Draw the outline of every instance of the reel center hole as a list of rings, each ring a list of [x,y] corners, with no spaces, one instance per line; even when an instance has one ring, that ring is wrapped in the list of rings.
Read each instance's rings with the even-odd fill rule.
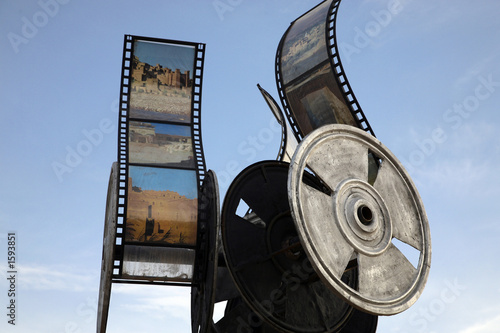
[[[370,208],[364,205],[362,205],[358,207],[357,212],[358,219],[359,219],[361,223],[367,226],[371,224],[373,221],[373,214]]]

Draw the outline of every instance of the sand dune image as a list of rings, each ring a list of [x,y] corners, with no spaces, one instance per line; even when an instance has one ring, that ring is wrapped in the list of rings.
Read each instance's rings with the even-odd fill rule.
[[[188,126],[163,124],[148,122],[131,121],[129,124],[129,163],[153,164],[157,166],[168,167],[195,168],[195,164],[191,134],[191,128]]]
[[[125,230],[125,242],[172,244],[177,244],[189,246],[194,246],[196,242],[198,210],[198,200],[197,196],[198,190],[196,174],[195,170],[186,170],[139,166],[130,166],[127,193],[127,214]]]
[[[128,192],[128,204],[125,237],[125,241],[130,242],[162,243],[192,245],[196,245],[197,217],[197,200],[187,198],[171,191],[155,191],[149,190],[143,191],[137,187]]]

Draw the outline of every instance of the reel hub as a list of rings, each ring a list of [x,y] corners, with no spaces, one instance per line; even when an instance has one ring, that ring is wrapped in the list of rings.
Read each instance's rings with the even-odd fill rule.
[[[338,224],[339,229],[344,237],[357,251],[370,256],[381,254],[388,246],[392,237],[392,227],[389,213],[384,201],[375,189],[369,183],[355,179],[351,179],[343,182],[338,186],[334,193],[333,200],[334,219]]]

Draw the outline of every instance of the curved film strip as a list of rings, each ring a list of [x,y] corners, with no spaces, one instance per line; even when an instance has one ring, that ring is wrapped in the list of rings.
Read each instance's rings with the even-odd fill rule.
[[[286,162],[290,162],[297,145],[296,141],[291,137],[290,129],[287,125],[284,113],[282,111],[277,103],[271,95],[263,88],[258,84],[257,86],[276,119],[281,126],[282,131],[281,136],[281,142],[278,154],[276,160]]]
[[[291,23],[281,40],[277,50],[275,66],[277,87],[281,101],[292,130],[299,143],[311,131],[326,124],[346,124],[360,128],[374,135],[372,130],[350,86],[341,63],[337,45],[335,29],[338,8],[341,1],[328,0],[321,3]]]

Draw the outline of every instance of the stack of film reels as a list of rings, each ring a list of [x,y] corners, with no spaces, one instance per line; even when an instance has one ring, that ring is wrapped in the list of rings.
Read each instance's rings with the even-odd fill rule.
[[[282,109],[264,89],[258,86],[266,102],[282,127],[282,140],[277,160],[259,162],[245,168],[232,182],[220,207],[220,197],[216,174],[212,171],[206,172],[200,192],[197,245],[191,293],[192,333],[277,332],[376,332],[378,316],[395,315],[410,308],[421,295],[428,277],[431,259],[431,246],[429,225],[422,201],[415,186],[407,172],[392,152],[376,138],[352,90],[340,61],[335,31],[340,0],[326,0],[291,23],[279,44],[276,56],[276,81]],[[216,323],[213,319],[214,303],[225,302],[224,316]],[[417,260],[408,259],[400,244],[411,247],[419,255]],[[111,177],[117,177],[115,168]]]
[[[284,112],[267,92],[259,86],[264,98],[283,129],[282,141],[277,161],[262,161],[249,166],[234,179],[225,196],[221,213],[222,256],[218,270],[232,279],[220,278],[220,283],[213,284],[216,296],[223,289],[227,303],[224,317],[204,332],[284,332],[375,332],[379,315],[394,315],[407,309],[416,302],[423,290],[429,273],[431,253],[430,230],[422,201],[409,175],[393,153],[376,138],[347,80],[338,52],[335,32],[337,13],[341,1],[323,1],[293,22],[282,38],[276,55],[276,72],[277,86]],[[417,261],[407,257],[399,244],[404,244],[419,253]],[[316,51],[300,53],[299,45]],[[219,301],[225,298],[214,296]]]

